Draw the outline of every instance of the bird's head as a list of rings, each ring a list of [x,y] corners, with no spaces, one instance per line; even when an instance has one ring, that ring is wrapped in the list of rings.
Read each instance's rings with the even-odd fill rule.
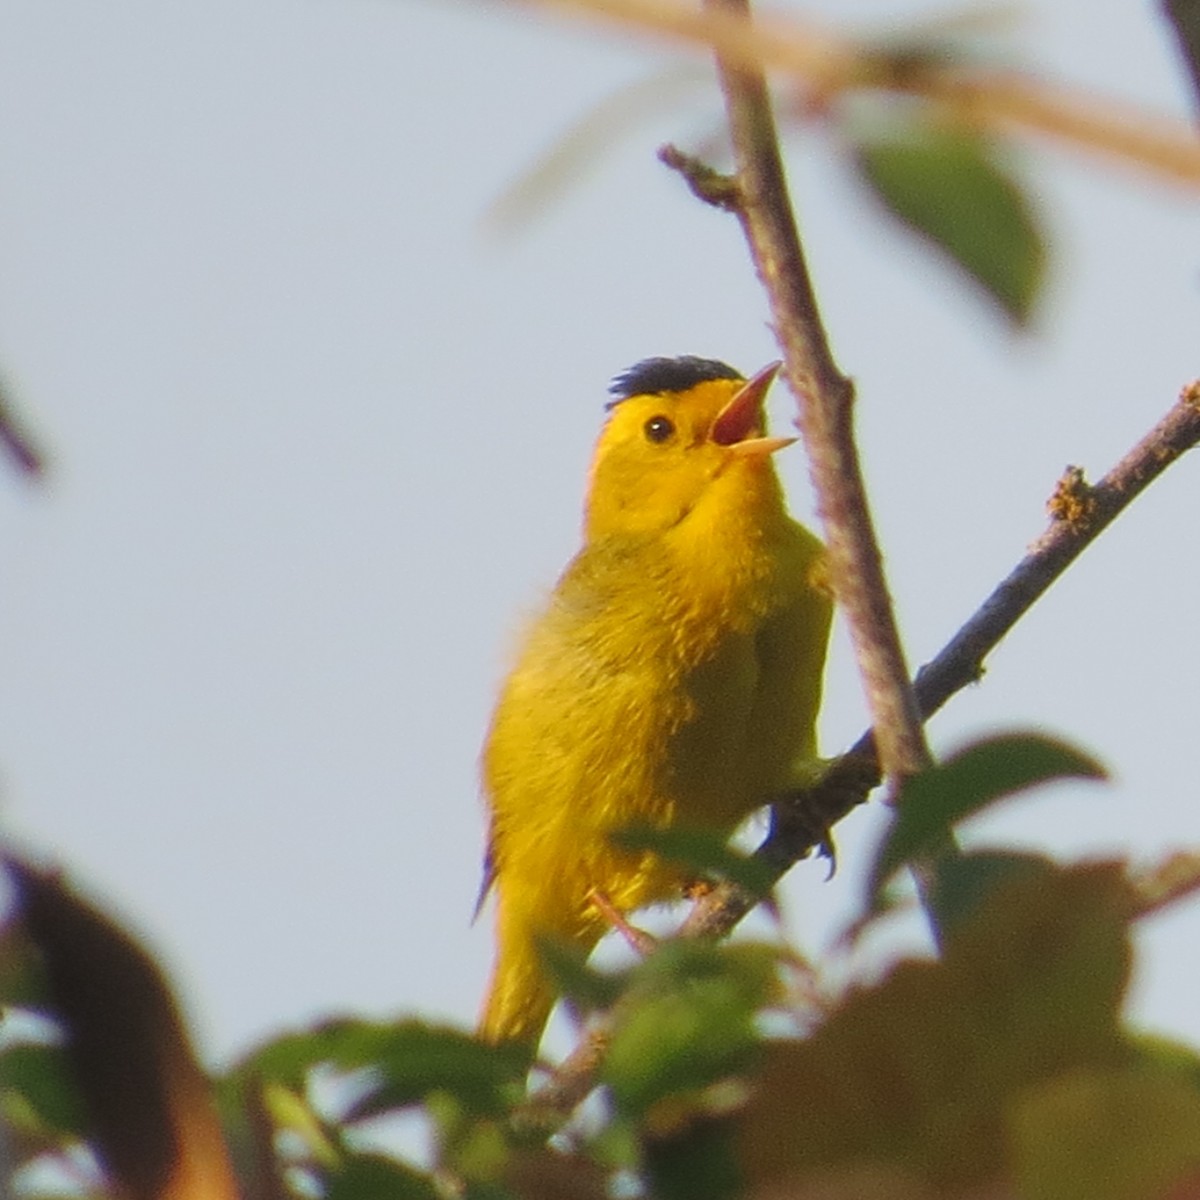
[[[585,524],[588,538],[617,533],[650,533],[670,529],[698,508],[712,503],[725,507],[756,503],[763,493],[781,505],[771,455],[796,439],[765,437],[764,398],[780,364],[773,363],[748,380],[722,362],[687,357],[648,359],[616,378],[611,389],[617,398],[609,405],[610,415],[597,443],[591,467]]]

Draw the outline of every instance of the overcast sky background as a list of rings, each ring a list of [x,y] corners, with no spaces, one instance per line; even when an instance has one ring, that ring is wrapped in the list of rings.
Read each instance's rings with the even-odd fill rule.
[[[703,144],[720,111],[697,56],[514,7],[393,0],[5,0],[0,5],[0,370],[52,461],[44,485],[0,471],[0,817],[20,847],[61,865],[141,931],[177,980],[205,1054],[222,1063],[271,1033],[341,1011],[473,1021],[491,957],[489,923],[470,927],[483,835],[475,761],[512,633],[575,549],[584,475],[610,376],[648,354],[701,353],[753,372],[776,354],[735,221],[701,207],[653,157],[661,140]],[[863,196],[834,144],[816,130],[789,139],[790,171],[834,348],[859,385],[861,445],[911,661],[930,658],[1044,527],[1043,503],[1068,462],[1100,475],[1158,418],[1200,368],[1200,198],[1038,147],[1021,154],[1052,242],[1053,275],[1035,337],[1019,338]],[[1098,543],[995,654],[986,682],[955,701],[931,728],[939,750],[1002,727],[1038,725],[1100,753],[1116,782],[1051,788],[969,828],[971,844],[1004,841],[1073,856],[1129,852],[1143,859],[1200,842],[1196,759],[1199,458],[1179,464]],[[1010,47],[1055,76],[1186,116],[1190,97],[1156,4],[1050,0],[1025,6]],[[657,107],[519,238],[491,240],[480,229],[487,206],[583,113],[622,87],[684,62],[702,68],[695,91]],[[1200,903],[1144,926],[1133,1012],[1147,1026],[1200,1040]],[[818,951],[857,901],[880,816],[869,810],[840,827],[841,873],[827,885],[822,866],[800,865],[785,887],[788,929]],[[854,665],[838,630],[821,729],[826,753],[845,747],[865,724]],[[870,21],[928,10],[924,4],[825,1],[809,10]],[[812,511],[800,448],[779,457],[797,514]]]

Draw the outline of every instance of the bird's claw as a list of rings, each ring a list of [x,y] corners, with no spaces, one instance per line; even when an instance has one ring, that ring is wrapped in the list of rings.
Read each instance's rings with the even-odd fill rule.
[[[838,856],[832,828],[828,826],[821,835],[817,845],[818,856],[827,860],[829,865],[826,882],[830,882],[836,873],[838,865]]]
[[[647,932],[632,925],[621,912],[601,890],[593,888],[589,894],[589,900],[591,904],[609,924],[612,928],[619,932],[631,949],[640,957],[647,957],[658,945],[657,939]]]

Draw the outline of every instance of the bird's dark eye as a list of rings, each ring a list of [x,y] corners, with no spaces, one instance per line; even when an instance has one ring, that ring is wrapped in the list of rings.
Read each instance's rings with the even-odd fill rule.
[[[670,419],[662,415],[658,415],[647,420],[644,426],[644,433],[648,440],[655,443],[662,443],[668,440],[675,432],[675,425]]]

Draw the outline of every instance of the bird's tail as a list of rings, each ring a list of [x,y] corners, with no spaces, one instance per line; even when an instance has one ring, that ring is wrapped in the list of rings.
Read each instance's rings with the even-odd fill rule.
[[[498,930],[498,952],[490,986],[478,1026],[479,1036],[492,1043],[521,1042],[535,1051],[556,999],[556,994],[545,974],[535,940],[525,932],[508,937],[502,929]]]
[[[548,976],[540,943],[546,938],[571,946],[586,957],[608,927],[602,917],[585,902],[578,902],[565,890],[559,893],[557,909],[547,913],[543,895],[538,894],[533,905],[521,904],[527,897],[519,892],[515,897],[498,888],[496,914],[496,960],[488,993],[477,1028],[480,1036],[489,1042],[522,1042],[534,1053],[559,993]]]

